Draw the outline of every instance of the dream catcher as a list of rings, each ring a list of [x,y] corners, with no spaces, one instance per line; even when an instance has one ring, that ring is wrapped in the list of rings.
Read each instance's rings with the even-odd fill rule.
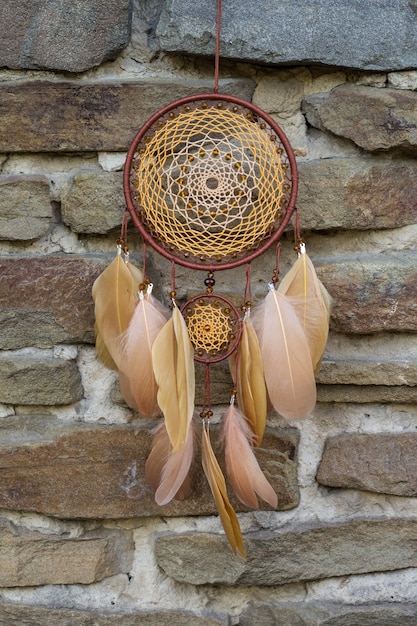
[[[238,519],[228,499],[225,479],[213,451],[210,439],[210,367],[228,358],[234,386],[223,422],[224,448],[227,480],[245,506],[258,508],[258,496],[276,509],[277,497],[256,461],[256,448],[261,444],[269,406],[289,420],[308,417],[316,403],[315,375],[327,341],[330,300],[307,255],[296,218],[295,233],[297,260],[279,285],[279,239],[296,210],[297,170],[293,151],[286,136],[274,120],[256,106],[237,98],[217,93],[220,31],[220,4],[219,0],[214,93],[180,99],[154,114],[139,131],[129,148],[124,171],[124,189],[129,215],[146,243],[172,262],[170,311],[152,296],[152,283],[146,272],[146,250],[141,272],[130,264],[126,241],[126,214],[115,260],[97,279],[93,288],[96,316],[97,351],[105,366],[118,370],[121,389],[127,404],[148,418],[162,413],[164,419],[154,434],[153,446],[144,470],[159,505],[187,497],[191,489],[188,475],[194,452],[195,361],[205,364],[204,403],[200,413],[202,464],[231,547],[245,556]],[[265,301],[252,311],[250,280],[251,261],[275,244],[277,255]],[[241,309],[215,290],[215,272],[246,265]],[[202,292],[178,308],[175,286],[175,264],[204,272]]]

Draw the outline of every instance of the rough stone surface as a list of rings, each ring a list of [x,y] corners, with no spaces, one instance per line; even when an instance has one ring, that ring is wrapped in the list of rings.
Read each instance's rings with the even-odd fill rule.
[[[417,25],[417,14],[414,4],[404,0],[394,3],[380,2],[366,5],[366,12],[359,2],[319,0],[283,4],[270,1],[263,3],[261,12],[257,3],[233,1],[225,4],[222,11],[221,52],[223,56],[264,63],[287,64],[322,64],[370,70],[384,70],[407,69],[415,66],[415,49],[414,32]],[[168,0],[157,30],[163,50],[213,55],[216,18],[216,4],[196,3],[191,0]]]
[[[364,334],[382,331],[417,331],[417,257],[413,251],[406,254],[394,253],[367,255],[363,254],[355,260],[347,257],[325,263],[315,263],[318,275],[325,285],[333,299],[331,322],[333,329],[343,332]]]
[[[344,434],[327,439],[317,474],[317,479],[320,484],[331,487],[361,489],[374,492],[392,494],[402,496],[417,496],[417,460],[416,455],[417,433],[411,433],[369,434]]]
[[[369,151],[385,151],[393,149],[401,149],[406,152],[417,153],[417,92],[352,85],[342,85],[335,88],[329,92],[306,97],[303,103],[303,107],[309,123],[313,126],[322,130],[327,130],[336,135],[349,139],[362,148]]]
[[[40,237],[48,232],[52,211],[50,199],[49,183],[45,177],[38,175],[26,176],[0,175],[0,239],[9,240],[33,240]]]
[[[303,228],[308,230],[341,229],[353,230],[358,229],[377,229],[394,228],[417,223],[417,163],[414,159],[336,158],[299,163],[299,190],[297,202]]]
[[[127,150],[135,135],[147,119],[164,106],[181,97],[213,91],[213,82],[206,80],[184,80],[176,82],[151,79],[147,81],[83,83],[35,81],[18,83],[0,83],[0,152],[24,152],[123,151]],[[250,79],[225,79],[220,82],[220,91],[250,100],[256,84]]]
[[[130,0],[73,0],[70,4],[64,0],[44,0],[37,2],[30,0],[9,0],[0,5],[0,39],[2,43],[0,54],[0,66],[16,69],[37,69],[60,70],[72,72],[82,72],[107,60],[112,59],[127,45],[130,36],[131,4]]]
[[[91,532],[74,539],[57,535],[48,535],[34,531],[28,531],[14,526],[5,520],[0,520],[0,586],[5,587],[27,586],[51,584],[73,584],[77,583],[88,584],[119,573],[127,573],[132,565],[133,555],[133,543],[129,532],[102,530]]]
[[[229,626],[229,617],[207,612],[201,613],[193,613],[189,611],[175,611],[171,610],[151,611],[143,611],[132,613],[111,613],[92,611],[73,610],[66,608],[49,608],[41,606],[29,606],[6,603],[0,603],[0,626],[129,626],[160,626],[164,625],[175,626]]]
[[[0,507],[15,510],[29,510],[63,518],[122,518],[159,515],[170,516],[212,514],[217,511],[197,457],[191,472],[193,495],[182,502],[174,501],[162,508],[155,504],[153,492],[145,480],[144,465],[151,448],[152,439],[148,429],[154,427],[155,423],[106,426],[69,425],[34,416],[25,418],[3,418],[0,422]],[[296,471],[297,432],[293,429],[269,429],[257,454],[260,465],[278,494],[280,510],[296,507],[299,500]],[[248,510],[233,496],[230,500],[238,510]],[[213,443],[220,461],[219,444]],[[216,430],[213,426],[214,443]]]
[[[2,355],[0,359],[0,402],[21,405],[63,405],[73,403],[83,398],[83,389],[79,372],[75,362],[57,358],[15,357],[6,357]]]
[[[121,225],[122,218],[126,203],[123,192],[122,172],[107,173],[92,169],[82,169],[74,173],[63,187],[61,198],[62,216],[63,221],[75,232],[89,234],[93,233],[104,234]]]
[[[239,626],[286,626],[395,626],[399,624],[406,626],[415,626],[416,622],[417,604],[383,603],[356,605],[342,605],[335,603],[301,603],[297,604],[283,603],[264,603],[252,602],[239,618]]]
[[[271,532],[258,532],[244,536],[247,555],[247,560],[233,559],[221,536],[195,533],[161,535],[156,539],[155,552],[158,564],[166,573],[177,581],[195,584],[260,585],[268,586],[354,574],[401,569],[417,565],[415,546],[417,538],[417,521],[408,519],[370,519],[331,524],[301,525],[291,528],[284,528]]]
[[[364,403],[417,403],[417,387],[377,385],[356,385],[342,384],[338,385],[334,384],[331,385],[317,384],[317,398],[319,402]]]
[[[320,383],[329,385],[336,384],[368,385],[397,386],[403,385],[410,386],[417,386],[417,360],[405,359],[401,360],[400,354],[397,360],[387,357],[381,359],[370,355],[361,359],[340,359],[336,360],[328,359],[324,359],[315,379]]]
[[[0,337],[0,349],[15,349],[30,346],[47,348],[59,343],[93,342],[94,308],[91,293],[93,282],[98,275],[112,259],[56,255],[23,257],[19,255],[0,258],[0,322],[2,330]]]

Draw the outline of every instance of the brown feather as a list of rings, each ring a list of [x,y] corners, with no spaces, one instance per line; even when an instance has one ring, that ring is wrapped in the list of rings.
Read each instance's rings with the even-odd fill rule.
[[[155,429],[154,434],[152,449],[145,464],[145,477],[156,493],[163,485],[163,477],[164,471],[168,473],[167,464],[172,448],[164,422]],[[172,480],[171,491],[175,491],[171,499],[182,500],[189,496],[191,492],[191,483],[188,474],[189,466],[186,472],[184,465],[180,471],[175,471],[175,476]],[[192,457],[193,437],[192,428],[190,428],[191,445],[187,438],[186,446],[191,446],[191,457],[188,463],[191,463]],[[178,484],[182,478],[181,474],[186,475],[178,488]],[[167,502],[157,501],[158,504],[164,504]],[[175,466],[174,470],[178,469]]]
[[[310,348],[314,372],[319,368],[328,338],[331,298],[324,286],[318,278],[313,263],[306,253],[304,245],[303,250],[289,271],[284,277],[278,288],[279,292],[291,298],[292,304],[299,318],[308,340]]]
[[[255,436],[254,441],[256,447],[260,445],[266,424],[267,406],[267,394],[265,384],[261,353],[258,339],[251,320],[250,315],[245,315],[242,326],[242,334],[237,353],[237,373],[236,371],[234,355],[229,361],[233,378],[236,378],[237,390],[237,402]]]
[[[272,287],[264,301],[253,314],[253,323],[260,342],[266,384],[270,400],[275,410],[285,418],[294,419],[306,418],[314,408],[316,400],[316,391],[314,375],[310,350],[306,336],[289,298],[276,290]]]
[[[204,472],[215,500],[217,509],[225,532],[232,549],[235,554],[239,551],[243,558],[246,558],[240,526],[235,512],[228,499],[225,481],[219,465],[212,449],[209,435],[205,427],[203,427],[202,438],[202,463]]]
[[[223,430],[225,446],[226,471],[228,479],[240,501],[250,508],[258,508],[257,495],[270,504],[273,508],[277,508],[277,495],[262,472],[254,453],[252,445],[252,436],[244,416],[236,408],[232,402],[229,407],[224,418]]]
[[[141,415],[151,417],[161,413],[157,401],[157,385],[153,371],[152,358],[152,347],[159,333],[164,326],[168,315],[168,309],[165,317],[162,311],[161,306],[149,292],[146,296],[141,291],[139,300],[127,330],[123,338],[124,353],[125,357],[122,366],[122,371],[129,381],[130,391],[134,404]]]
[[[98,276],[93,285],[92,292],[95,308],[96,327],[99,340],[99,353],[108,361],[107,356],[101,349],[103,343],[115,366],[120,369],[124,356],[120,339],[122,334],[126,330],[135,309],[136,297],[138,286],[135,279],[119,253],[109,266]]]
[[[195,381],[194,358],[194,350],[189,338],[185,320],[175,304],[172,316],[166,323],[155,340],[152,351],[152,360],[155,377],[158,388],[157,401],[164,415],[167,430],[174,452],[185,444],[194,409]]]

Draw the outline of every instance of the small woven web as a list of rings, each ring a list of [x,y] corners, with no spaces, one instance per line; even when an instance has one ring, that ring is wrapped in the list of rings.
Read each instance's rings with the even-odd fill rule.
[[[230,307],[222,299],[210,298],[204,296],[192,304],[185,305],[185,318],[190,339],[195,349],[198,360],[206,360],[211,359],[220,360],[224,358],[233,350],[234,346],[238,339],[238,321]]]
[[[245,110],[237,112],[205,104],[197,108],[180,109],[172,112],[147,134],[134,160],[132,178],[133,198],[145,226],[160,245],[199,257],[214,257],[218,260],[257,248],[263,240],[272,233],[281,217],[280,210],[284,197],[288,192],[288,166],[279,140],[267,133],[266,124],[260,124],[255,116]]]

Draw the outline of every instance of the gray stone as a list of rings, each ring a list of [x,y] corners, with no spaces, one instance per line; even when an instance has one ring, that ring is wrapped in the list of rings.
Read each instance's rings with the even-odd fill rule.
[[[252,602],[241,615],[239,621],[239,626],[386,626],[416,626],[417,604],[385,603],[379,603],[355,605],[341,605],[337,603],[270,603]]]
[[[416,66],[415,40],[414,36],[417,25],[417,11],[414,3],[403,0],[394,3],[380,2],[366,4],[366,11],[360,1],[315,0],[292,3],[263,2],[261,11],[257,3],[231,0],[222,7],[221,56],[256,62],[292,65],[297,64],[321,64],[381,71],[385,70],[408,69]],[[215,55],[216,3],[198,3],[191,0],[169,0],[165,5],[157,30],[162,48],[167,51],[194,54]]]
[[[414,159],[336,158],[299,163],[299,189],[297,203],[303,228],[309,230],[345,229],[351,230],[395,228],[417,223],[417,163]]]
[[[85,83],[30,81],[0,83],[0,152],[53,152],[96,151],[123,152],[127,150],[135,135],[144,123],[158,110],[179,98],[213,91],[213,82],[206,80],[178,80],[177,82],[153,79],[144,81]],[[225,79],[220,82],[220,92],[250,100],[255,87],[254,81],[246,79]]]
[[[317,384],[317,398],[319,402],[367,403],[417,403],[417,387],[394,386],[378,385],[348,385],[350,384],[329,385]]]
[[[43,69],[73,72],[81,72],[98,65],[107,60],[114,59],[129,42],[131,19],[131,0],[74,0],[69,3],[64,0],[42,0],[38,3],[31,0],[9,0],[0,6],[0,39],[2,43],[0,54],[0,66],[16,69]]]
[[[336,135],[349,139],[362,148],[369,151],[383,151],[398,149],[415,154],[417,150],[417,92],[352,85],[341,85],[326,93],[307,96],[303,102],[303,108],[309,123],[313,126],[322,130],[326,130]]]
[[[417,355],[415,359],[394,359],[387,356],[384,360],[376,358],[371,355],[362,359],[323,359],[320,369],[315,377],[318,383],[329,385],[335,384],[368,385],[393,386],[405,385],[408,386],[417,386]]]
[[[9,175],[0,175],[0,239],[11,240],[34,240],[48,232],[52,211],[50,196],[49,183],[45,177],[38,175],[25,176]]]
[[[94,280],[98,275],[115,257],[84,258],[73,255],[21,256],[16,255],[0,258],[0,322],[2,331],[0,335],[0,348],[8,350],[31,346],[47,349],[57,343],[94,342],[94,308],[91,291]]]
[[[12,357],[0,356],[0,402],[21,405],[63,405],[73,403],[83,398],[83,389],[80,374],[75,362],[57,358],[21,357]]]
[[[62,219],[74,232],[89,234],[93,233],[104,234],[121,225],[123,213],[126,205],[123,190],[122,172],[116,172],[108,173],[92,169],[82,169],[75,172],[63,186],[61,198],[62,205]]]
[[[320,484],[331,487],[360,489],[374,492],[406,496],[417,496],[417,459],[416,455],[417,437],[415,432],[396,434],[344,434],[327,439],[317,474],[317,479]]]
[[[269,586],[355,574],[402,569],[417,566],[415,546],[417,539],[417,521],[410,519],[384,519],[380,518],[327,524],[315,524],[284,527],[274,531],[256,532],[243,536],[247,554],[246,562],[233,557],[225,539],[219,535],[204,533],[165,534],[156,538],[155,553],[158,564],[167,575],[178,581],[194,584],[257,585]]]
[[[62,518],[123,518],[157,516],[209,515],[217,511],[201,466],[198,452],[190,470],[192,495],[184,501],[174,500],[162,508],[155,503],[153,491],[145,479],[144,466],[152,445],[152,438],[149,430],[159,422],[141,422],[120,426],[69,424],[35,416],[4,418],[0,419],[0,508],[15,510],[29,510]],[[259,463],[278,495],[278,509],[285,510],[297,506],[299,499],[296,470],[298,435],[296,429],[268,429],[261,447],[256,452]],[[213,447],[222,465],[218,429],[212,427]],[[239,511],[248,510],[235,497],[231,497],[232,505]],[[260,509],[271,509],[268,505],[260,502]]]
[[[333,299],[331,325],[333,329],[346,333],[364,334],[390,330],[397,331],[417,331],[417,255],[409,250],[408,253],[362,254],[360,258],[343,258],[333,261],[315,263],[318,275],[325,285]]]
[[[197,613],[186,611],[163,610],[118,613],[102,611],[87,611],[64,608],[51,608],[40,606],[31,606],[19,604],[0,603],[0,626],[142,626],[160,626],[164,625],[175,626],[229,626],[228,616],[209,612]]]
[[[131,533],[117,530],[99,530],[87,533],[74,539],[58,535],[50,535],[17,527],[5,520],[0,520],[0,583],[1,587],[35,586],[49,584],[89,584],[116,574],[129,572],[133,558],[133,544]]]

